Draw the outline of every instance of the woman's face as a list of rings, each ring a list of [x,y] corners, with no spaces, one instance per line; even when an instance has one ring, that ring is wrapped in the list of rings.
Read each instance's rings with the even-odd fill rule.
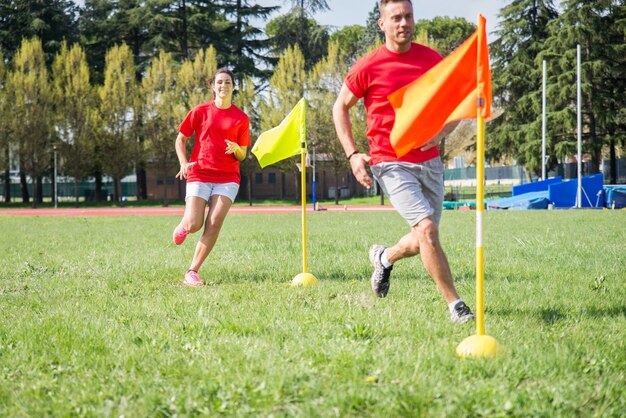
[[[220,73],[216,75],[216,76],[212,86],[213,91],[216,97],[223,99],[232,97],[233,91],[234,89],[233,82],[229,74],[225,73]]]

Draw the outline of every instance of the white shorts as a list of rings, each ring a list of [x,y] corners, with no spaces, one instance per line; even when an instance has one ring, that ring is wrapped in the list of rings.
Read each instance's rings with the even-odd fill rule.
[[[212,195],[219,195],[227,197],[233,202],[234,202],[239,189],[239,185],[233,182],[225,183],[195,182],[188,182],[186,185],[186,199],[190,197],[199,197],[209,202]]]

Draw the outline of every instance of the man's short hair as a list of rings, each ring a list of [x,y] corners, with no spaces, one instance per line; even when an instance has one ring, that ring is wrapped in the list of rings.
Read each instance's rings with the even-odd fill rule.
[[[406,1],[410,3],[412,6],[412,4],[411,0],[380,0],[379,3],[379,13],[382,17],[382,11],[383,7],[390,3],[394,3]]]

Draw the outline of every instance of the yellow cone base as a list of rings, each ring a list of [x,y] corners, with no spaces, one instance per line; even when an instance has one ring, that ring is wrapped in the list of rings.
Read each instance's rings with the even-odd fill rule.
[[[317,278],[313,275],[309,273],[301,273],[296,276],[292,279],[291,286],[313,286],[318,284],[319,283]]]
[[[463,358],[470,357],[476,358],[481,357],[494,357],[503,355],[504,351],[495,338],[485,335],[474,335],[464,339],[457,347],[456,351],[457,355]]]

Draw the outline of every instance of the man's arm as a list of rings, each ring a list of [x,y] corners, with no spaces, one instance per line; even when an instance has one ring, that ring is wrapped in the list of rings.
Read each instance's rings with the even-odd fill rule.
[[[357,103],[358,99],[349,89],[344,83],[333,107],[333,119],[337,135],[351,166],[353,174],[357,180],[368,189],[373,186],[373,182],[366,169],[366,165],[371,159],[367,154],[358,152],[354,140],[352,131],[349,110]]]
[[[455,129],[459,125],[460,121],[452,122],[445,125],[440,132],[427,142],[420,148],[421,151],[425,151],[435,146],[438,146],[441,141]]]

